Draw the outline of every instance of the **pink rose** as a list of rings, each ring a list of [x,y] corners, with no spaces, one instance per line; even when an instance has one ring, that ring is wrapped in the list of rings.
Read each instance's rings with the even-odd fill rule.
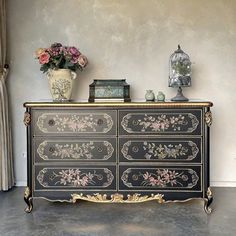
[[[76,64],[78,61],[78,56],[72,56],[71,61],[72,63]]]
[[[42,53],[39,57],[39,60],[40,64],[45,64],[49,62],[50,55],[46,52]]]
[[[75,56],[79,56],[80,54],[80,53],[76,47],[69,47],[69,51],[71,55]]]
[[[88,61],[86,57],[85,56],[81,54],[78,59],[78,61],[79,65],[83,68],[87,65]]]

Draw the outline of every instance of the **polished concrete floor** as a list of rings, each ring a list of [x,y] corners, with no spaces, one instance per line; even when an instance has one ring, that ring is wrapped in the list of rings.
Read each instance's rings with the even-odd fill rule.
[[[0,235],[3,236],[39,236],[93,236],[117,236],[160,236],[165,235],[182,236],[219,235],[236,236],[236,188],[213,188],[214,200],[212,206],[214,210],[211,215],[206,215],[203,209],[203,202],[195,200],[185,203],[158,204],[154,202],[149,202],[138,204],[101,204],[85,202],[80,202],[77,204],[55,203],[51,203],[41,199],[34,200],[34,209],[32,213],[28,214],[24,213],[23,188],[17,187],[8,192],[0,192]]]

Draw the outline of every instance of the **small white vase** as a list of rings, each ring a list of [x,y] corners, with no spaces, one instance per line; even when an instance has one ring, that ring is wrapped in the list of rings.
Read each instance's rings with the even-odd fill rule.
[[[75,77],[76,79],[77,74],[69,69],[59,69],[55,70],[48,70],[47,75],[48,80],[49,82],[49,86],[52,97],[54,101],[69,101],[71,98],[72,90],[74,82]]]
[[[153,91],[154,90],[146,90],[146,92],[145,97],[146,101],[154,101],[155,99],[155,95]]]
[[[157,95],[157,101],[161,101],[164,102],[165,100],[165,94],[163,92],[159,91]]]

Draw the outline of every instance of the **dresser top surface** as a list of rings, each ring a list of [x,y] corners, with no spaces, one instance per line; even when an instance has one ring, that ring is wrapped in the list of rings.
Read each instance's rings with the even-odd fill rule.
[[[184,108],[206,107],[212,107],[213,103],[209,101],[193,100],[191,100],[187,102],[173,102],[169,100],[168,100],[164,102],[147,102],[143,100],[134,100],[131,102],[88,102],[85,100],[66,102],[57,102],[47,101],[43,100],[45,101],[24,102],[24,107],[119,107],[117,108],[122,107],[127,108],[131,107],[142,108],[177,108],[175,107]]]

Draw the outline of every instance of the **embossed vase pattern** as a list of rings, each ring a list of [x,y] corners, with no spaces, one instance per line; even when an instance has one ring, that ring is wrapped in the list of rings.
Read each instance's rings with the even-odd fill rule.
[[[69,69],[62,69],[52,70],[50,69],[47,74],[47,77],[49,82],[49,86],[52,97],[54,101],[69,101],[71,98],[74,81],[75,77],[76,79],[77,74]]]

